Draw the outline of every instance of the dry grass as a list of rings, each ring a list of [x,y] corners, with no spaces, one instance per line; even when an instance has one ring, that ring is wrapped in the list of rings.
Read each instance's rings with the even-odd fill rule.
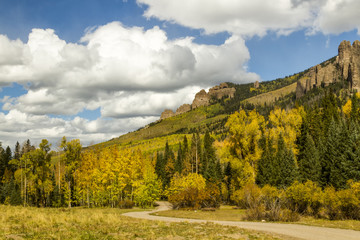
[[[160,212],[153,214],[156,215],[170,217],[184,218],[193,219],[212,220],[233,221],[243,221],[243,217],[245,216],[245,211],[247,210],[241,209],[233,209],[232,207],[228,206],[222,206],[221,205],[220,210],[212,211],[190,210],[172,210]]]
[[[301,217],[300,221],[295,223],[299,224],[315,226],[326,227],[336,228],[347,229],[355,230],[360,231],[360,221],[358,220],[334,220],[318,219],[311,217]]]
[[[0,205],[0,239],[282,239],[274,235],[245,230],[234,227],[226,227],[209,223],[205,224],[173,223],[168,223],[153,221],[139,220],[120,215],[129,210],[111,209],[87,209],[83,208],[63,209],[26,208]]]
[[[259,105],[270,104],[274,102],[275,102],[275,100],[285,96],[291,93],[296,91],[297,82],[279,89],[269,92],[265,93],[249,98],[243,101],[245,101],[251,103],[255,105]]]
[[[229,206],[223,206],[219,209],[214,212],[193,211],[181,210],[173,210],[161,212],[158,212],[157,215],[161,216],[194,219],[212,220],[227,221],[244,221],[245,211],[247,210],[239,209],[233,209]],[[339,220],[333,221],[335,220],[318,219],[311,217],[301,217],[300,221],[292,223],[314,226],[328,227],[333,228],[350,229],[360,231],[360,221],[356,220]]]

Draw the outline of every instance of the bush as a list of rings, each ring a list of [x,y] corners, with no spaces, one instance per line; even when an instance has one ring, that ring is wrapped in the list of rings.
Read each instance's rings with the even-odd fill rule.
[[[251,208],[256,208],[261,204],[262,196],[261,189],[255,184],[246,184],[243,188],[234,192],[232,199],[235,203],[237,206],[248,209]]]
[[[309,180],[304,183],[294,182],[291,186],[286,189],[285,194],[287,202],[288,208],[293,211],[301,214],[305,214],[314,216],[318,216],[322,203],[321,204],[322,194],[322,189],[313,182]]]
[[[124,209],[130,209],[134,207],[135,203],[132,201],[128,199],[126,199],[118,202],[120,203],[118,204],[119,208]]]
[[[334,187],[328,187],[324,189],[324,194],[323,196],[322,203],[326,217],[330,219],[331,220],[341,219],[341,215],[340,206],[341,205],[340,200],[336,191]]]
[[[176,176],[172,179],[170,187],[168,191],[168,198],[169,202],[173,204],[173,209],[187,208],[196,209],[214,207],[219,207],[220,203],[220,191],[217,185],[209,182],[206,186],[206,181],[202,176],[198,174],[193,173],[184,177]]]

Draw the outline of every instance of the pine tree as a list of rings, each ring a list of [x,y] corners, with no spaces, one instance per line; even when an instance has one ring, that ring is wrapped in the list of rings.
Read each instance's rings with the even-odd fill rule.
[[[353,121],[350,122],[349,131],[349,137],[347,142],[348,146],[345,153],[346,157],[346,161],[344,165],[344,170],[346,177],[347,180],[351,179],[355,181],[360,181],[360,147],[359,149],[360,141],[360,132],[359,125]]]
[[[278,139],[278,150],[275,157],[276,160],[275,169],[277,169],[278,175],[278,179],[277,177],[275,186],[282,188],[289,186],[296,180],[297,176],[297,171],[294,154],[293,154],[292,150],[287,148],[285,142],[281,133],[280,132]]]
[[[170,148],[168,142],[166,142],[164,154],[165,173],[165,177],[164,182],[165,186],[169,186],[170,184],[171,179],[173,176],[175,172],[175,157],[173,152]]]
[[[165,189],[166,183],[166,175],[165,166],[166,164],[165,159],[163,153],[162,153],[158,151],[157,154],[156,162],[155,167],[155,172],[162,182],[163,186],[163,189]]]
[[[262,155],[258,162],[256,179],[256,183],[262,186],[267,185],[265,184],[275,185],[278,178],[279,173],[277,170],[278,167],[276,166],[277,162],[275,160],[275,155],[274,157],[275,149],[273,148],[273,144],[272,139],[269,138],[267,139],[264,134],[263,135],[259,142],[260,147],[263,149]]]
[[[175,164],[175,172],[178,172],[180,175],[182,172],[184,163],[183,165],[183,157],[184,157],[182,148],[181,143],[179,143],[179,147],[177,157]]]
[[[321,167],[319,153],[316,148],[313,140],[310,134],[306,132],[305,137],[305,138],[301,144],[301,146],[298,157],[299,175],[299,180],[305,182],[306,180],[310,180],[314,182],[320,182]]]
[[[336,188],[340,188],[345,186],[346,182],[346,178],[343,172],[343,165],[346,161],[345,150],[347,134],[345,134],[344,129],[338,124],[333,119],[330,123],[325,144],[325,149],[321,164],[322,169],[321,180],[321,185],[324,187],[328,185],[332,185]]]
[[[359,105],[359,101],[357,96],[356,91],[355,91],[352,96],[351,101],[351,108],[350,117],[350,121],[358,122],[360,119]]]
[[[214,139],[211,137],[208,131],[206,131],[203,142],[204,142],[202,163],[201,168],[201,173],[206,178],[204,179],[215,181],[219,180],[221,177],[221,168],[216,157],[215,153],[215,149],[213,146]]]
[[[230,199],[232,195],[231,183],[232,177],[232,169],[231,164],[232,163],[228,162],[227,163],[224,170],[224,182],[226,186],[227,190],[227,194],[226,199],[227,202],[230,202]]]
[[[192,137],[191,146],[191,172],[194,173],[200,173],[200,166],[202,163],[202,153],[200,137],[198,131],[195,135],[195,132]]]

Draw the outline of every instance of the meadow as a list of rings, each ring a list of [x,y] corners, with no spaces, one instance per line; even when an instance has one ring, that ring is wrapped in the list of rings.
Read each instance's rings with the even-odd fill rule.
[[[168,223],[135,219],[123,216],[120,214],[130,211],[141,211],[141,209],[124,210],[113,208],[93,208],[89,209],[85,208],[42,208],[11,206],[0,205],[0,239],[12,239],[16,240],[25,239],[267,239],[271,240],[280,239],[285,239],[280,236],[241,229],[234,227],[226,227],[210,223],[203,224],[177,223]]]

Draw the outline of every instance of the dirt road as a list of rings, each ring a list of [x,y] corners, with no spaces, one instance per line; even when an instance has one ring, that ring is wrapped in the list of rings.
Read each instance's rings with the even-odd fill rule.
[[[187,219],[179,218],[165,217],[150,215],[152,213],[161,211],[170,210],[172,206],[167,202],[158,202],[159,206],[156,210],[151,211],[135,212],[129,212],[122,215],[136,218],[159,221],[172,222],[204,223],[209,222],[227,226],[234,226],[239,227],[245,229],[249,229],[259,231],[271,232],[295,238],[311,240],[360,240],[360,231],[348,230],[343,229],[329,228],[291,224],[270,223],[254,222],[221,221],[209,220]]]

